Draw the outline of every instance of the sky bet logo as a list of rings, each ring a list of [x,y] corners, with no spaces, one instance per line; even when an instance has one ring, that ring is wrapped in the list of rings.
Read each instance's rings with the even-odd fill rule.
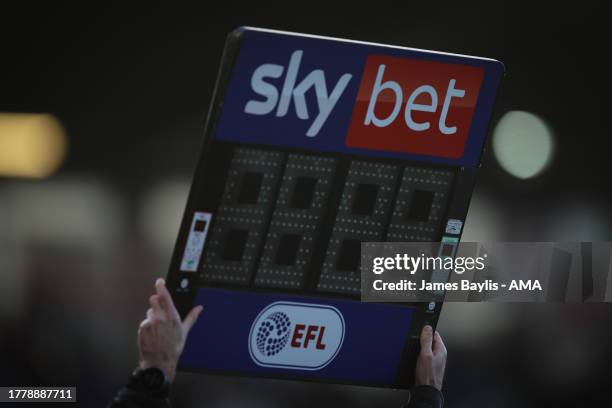
[[[339,310],[331,306],[325,305],[290,302],[275,302],[263,309],[255,320],[251,328],[249,338],[249,352],[254,362],[260,366],[308,370],[318,370],[329,364],[339,352],[343,342],[345,329],[344,320]]]
[[[481,67],[404,58],[374,55],[367,57],[356,100],[341,99],[350,81],[362,72],[347,72],[340,76],[336,83],[327,84],[324,69],[315,69],[310,72],[300,72],[301,60],[309,57],[301,50],[295,50],[290,56],[288,66],[266,63],[257,67],[251,77],[251,88],[259,97],[247,101],[243,112],[253,115],[273,115],[280,118],[289,115],[291,105],[299,119],[312,121],[304,136],[315,138],[328,121],[334,120],[333,113],[338,104],[350,103],[353,107],[345,143],[349,147],[453,158],[460,158],[463,154],[484,73]],[[308,106],[307,93],[314,90],[316,106]],[[283,77],[282,86],[274,85]]]
[[[271,113],[275,110],[274,114],[278,117],[283,117],[287,115],[290,105],[294,101],[297,116],[303,120],[309,120],[310,116],[305,96],[307,91],[314,87],[318,108],[318,113],[305,135],[312,138],[317,135],[332,111],[352,77],[349,73],[344,74],[335,85],[329,94],[324,71],[319,69],[314,70],[307,75],[297,84],[298,72],[303,54],[303,50],[296,50],[291,56],[280,95],[276,87],[263,79],[270,78],[275,79],[281,77],[285,72],[285,67],[275,64],[263,64],[256,69],[251,78],[251,86],[253,91],[266,98],[265,101],[251,100],[247,103],[244,109],[245,113],[256,115],[266,115]]]

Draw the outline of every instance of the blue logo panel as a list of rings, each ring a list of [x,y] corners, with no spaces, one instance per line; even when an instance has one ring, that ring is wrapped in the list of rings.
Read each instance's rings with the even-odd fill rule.
[[[199,288],[195,304],[203,304],[204,310],[190,334],[180,362],[180,368],[217,370],[245,374],[254,374],[301,379],[310,378],[320,380],[388,385],[394,384],[401,359],[405,347],[415,308],[406,306],[369,304],[353,301],[233,291],[209,288]]]
[[[305,36],[298,36],[262,30],[243,29],[240,48],[225,97],[216,133],[217,139],[238,142],[292,147],[319,151],[414,160],[463,166],[478,166],[496,94],[504,69],[501,63],[494,60],[418,50]],[[352,118],[355,114],[359,92],[372,93],[363,74],[370,56],[397,57],[428,62],[436,66],[429,71],[434,71],[442,65],[450,67],[451,76],[443,80],[454,82],[451,66],[476,67],[484,72],[481,84],[476,88],[478,93],[471,117],[466,142],[461,157],[453,158],[395,150],[374,149],[347,146],[346,140]],[[405,88],[394,113],[397,119],[393,125],[407,129],[407,137],[419,138],[424,136],[405,127],[404,120],[409,121],[414,128],[425,128],[425,119],[415,120],[431,110],[423,102],[428,100],[424,90],[431,93],[433,88],[422,87],[420,93],[415,90],[410,107],[406,106],[406,99],[410,100]],[[401,91],[398,84],[385,77],[380,77],[375,86],[381,99],[371,116],[389,117],[389,98]],[[436,97],[438,115],[450,106],[443,107],[445,88],[439,88]],[[451,111],[465,110],[458,90]],[[434,75],[425,70],[413,73],[418,79]],[[414,110],[414,118],[404,119],[404,110]],[[377,128],[371,122],[367,128],[376,133]],[[437,122],[430,120],[431,128],[437,128]],[[385,121],[381,119],[376,126],[386,126]],[[389,75],[392,67],[386,67]]]

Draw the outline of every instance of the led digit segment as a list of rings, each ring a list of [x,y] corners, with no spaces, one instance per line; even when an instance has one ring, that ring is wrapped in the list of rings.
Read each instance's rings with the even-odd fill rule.
[[[454,172],[450,170],[423,168],[409,166],[404,169],[403,174],[386,238],[387,242],[403,242],[420,241],[431,242],[439,240],[441,222],[448,203],[449,194],[454,178]]]
[[[321,272],[318,290],[325,291],[356,294],[360,294],[360,275],[359,271],[360,247],[362,241],[378,241],[382,239],[389,211],[392,205],[392,198],[400,168],[397,166],[373,162],[353,161],[350,166],[327,251]]]
[[[337,160],[332,158],[312,155],[303,155],[289,154],[285,167],[275,208],[272,217],[255,282],[257,286],[296,288],[302,288],[315,246],[314,240],[319,230],[321,219],[327,209],[333,180],[335,175]]]
[[[257,149],[237,148],[234,153],[221,202],[217,214],[203,268],[204,280],[237,284],[246,284],[250,283],[256,262],[260,245],[264,238],[268,217],[274,202],[273,197],[282,168],[284,153]]]

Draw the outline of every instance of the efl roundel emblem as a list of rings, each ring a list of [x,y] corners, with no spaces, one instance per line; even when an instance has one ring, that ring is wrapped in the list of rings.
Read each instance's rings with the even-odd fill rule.
[[[328,305],[282,301],[270,304],[263,309],[255,319],[251,327],[248,343],[250,356],[255,364],[265,367],[273,367],[287,369],[312,370],[319,370],[331,363],[338,354],[343,343],[345,331],[345,323],[341,312],[335,307]]]
[[[282,312],[275,312],[268,315],[259,325],[257,332],[257,348],[262,355],[267,356],[272,356],[278,354],[287,344],[289,339],[291,322],[288,316]]]

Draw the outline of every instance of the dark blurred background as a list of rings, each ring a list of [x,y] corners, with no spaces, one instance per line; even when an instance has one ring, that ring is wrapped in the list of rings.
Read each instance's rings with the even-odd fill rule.
[[[135,331],[145,312],[155,276],[165,276],[201,142],[205,119],[226,34],[241,24],[496,58],[506,63],[507,73],[492,122],[493,136],[488,144],[463,239],[467,241],[611,241],[608,100],[607,60],[609,29],[605,7],[576,2],[525,3],[515,2],[406,2],[336,3],[289,2],[274,4],[222,2],[172,3],[134,5],[128,2],[64,6],[48,2],[1,6],[0,95],[0,385],[77,385],[81,406],[101,407],[129,375],[136,362]],[[448,304],[443,308],[439,329],[447,341],[449,360],[445,391],[448,407],[478,407],[583,406],[596,401],[605,401],[612,355],[612,307],[608,304]],[[179,374],[173,396],[176,407],[399,406],[406,397],[406,392],[297,382]],[[45,113],[51,116],[23,116],[15,113]]]

